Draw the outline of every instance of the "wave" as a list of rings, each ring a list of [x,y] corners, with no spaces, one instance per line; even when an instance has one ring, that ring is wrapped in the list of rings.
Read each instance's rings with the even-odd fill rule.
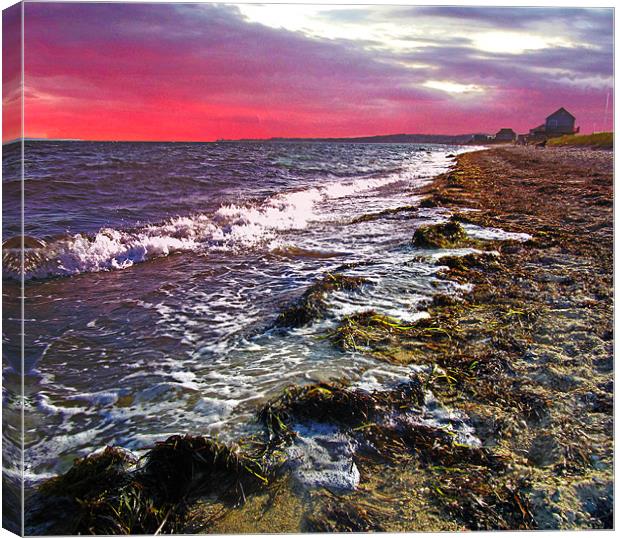
[[[25,280],[74,275],[89,272],[122,270],[152,259],[164,257],[177,252],[204,252],[215,250],[233,251],[251,248],[273,241],[279,232],[305,229],[312,221],[319,221],[326,216],[317,210],[318,204],[329,200],[347,197],[403,180],[402,176],[393,174],[382,178],[361,178],[357,180],[336,182],[321,186],[274,195],[257,204],[223,205],[212,215],[202,214],[172,218],[157,224],[148,225],[132,230],[104,228],[94,235],[79,234],[58,238],[47,243],[27,245],[24,251],[24,276]],[[20,279],[21,260],[20,250],[13,245],[4,243],[3,248],[4,278]]]

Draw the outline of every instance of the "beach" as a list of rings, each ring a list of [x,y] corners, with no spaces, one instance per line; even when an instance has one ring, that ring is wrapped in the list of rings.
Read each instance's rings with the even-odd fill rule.
[[[584,528],[613,526],[613,474],[612,470],[613,430],[613,226],[612,193],[613,153],[572,148],[538,150],[529,147],[500,149],[463,156],[455,173],[444,177],[433,189],[432,199],[443,200],[455,210],[455,219],[532,235],[532,239],[520,245],[505,245],[495,267],[455,265],[447,274],[476,284],[469,305],[459,312],[457,325],[467,327],[462,353],[502,361],[489,394],[474,380],[469,388],[465,382],[464,409],[470,408],[479,421],[478,431],[488,431],[488,443],[507,451],[515,463],[515,475],[530,480],[528,495],[534,528]],[[535,416],[523,416],[521,406],[527,406],[519,391],[545,402]],[[495,336],[490,326],[494,320],[500,324]],[[462,214],[459,210],[464,207],[480,209]],[[486,333],[490,339],[479,338]]]
[[[411,268],[434,275],[416,308],[426,315],[405,320],[380,309],[384,304],[366,290],[376,288],[377,262],[365,254],[347,264],[333,265],[297,290],[274,317],[271,335],[294,334],[297,339],[315,341],[334,361],[332,370],[274,390],[250,408],[257,426],[231,438],[203,437],[198,428],[156,441],[139,458],[123,449],[109,449],[76,463],[68,473],[44,482],[32,499],[31,526],[45,524],[45,532],[209,532],[385,531],[610,528],[613,522],[613,280],[612,152],[583,149],[505,147],[446,156],[454,165],[431,182],[417,186],[408,199],[356,217],[352,222],[371,235],[388,219],[400,231],[413,224],[406,249],[391,260],[388,274]],[[48,520],[50,502],[58,514],[75,513],[75,498],[82,499],[76,519]],[[355,308],[334,307],[333,298],[355,304]],[[355,378],[346,367],[346,360],[357,361]],[[315,255],[312,263],[324,264],[326,259]]]

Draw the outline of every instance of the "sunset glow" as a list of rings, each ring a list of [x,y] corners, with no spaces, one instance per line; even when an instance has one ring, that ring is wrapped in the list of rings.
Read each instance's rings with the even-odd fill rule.
[[[494,132],[504,126],[525,133],[562,105],[574,114],[583,132],[612,129],[612,114],[605,115],[606,101],[613,88],[613,18],[612,9],[421,7],[383,6],[166,4],[26,3],[25,12],[25,137],[131,140],[205,140],[283,136],[339,137],[394,133],[447,133]]]

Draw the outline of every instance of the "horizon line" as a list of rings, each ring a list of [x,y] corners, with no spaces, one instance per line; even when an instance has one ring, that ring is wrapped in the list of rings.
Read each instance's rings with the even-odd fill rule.
[[[274,136],[266,138],[222,138],[207,140],[172,140],[160,139],[156,140],[122,139],[92,139],[70,138],[23,137],[21,137],[2,142],[3,146],[22,141],[27,142],[39,141],[74,142],[111,142],[118,143],[135,142],[146,143],[150,142],[155,143],[208,143],[227,142],[250,141],[267,141],[290,140],[350,140],[374,138],[400,136],[455,137],[472,136],[476,134],[488,134],[490,133],[474,132],[454,134],[440,133],[435,134],[423,133],[395,133],[357,136],[324,137],[316,136]]]
[[[481,135],[493,136],[493,133],[477,131],[468,133],[452,134],[440,133],[436,134],[422,133],[395,133],[375,135],[330,137],[298,136],[300,137],[274,136],[267,138],[239,138],[233,139],[223,138],[207,140],[172,140],[160,139],[156,140],[122,139],[91,139],[67,138],[23,137],[8,140],[2,142],[2,146],[7,146],[21,141],[26,142],[85,142],[92,143],[96,142],[117,143],[206,143],[235,142],[265,142],[288,141],[325,141],[362,140],[376,138],[383,138],[399,136],[442,137],[449,137],[456,138],[468,136]],[[615,131],[612,130],[608,131],[592,131],[592,134],[607,132],[613,133]],[[403,143],[416,143],[414,142],[400,142]]]

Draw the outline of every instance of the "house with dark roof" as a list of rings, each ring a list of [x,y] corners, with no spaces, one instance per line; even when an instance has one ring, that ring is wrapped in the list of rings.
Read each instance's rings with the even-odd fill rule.
[[[562,107],[546,118],[545,125],[545,134],[550,135],[555,135],[572,134],[579,131],[575,129],[575,117],[565,109]]]
[[[562,107],[546,118],[545,123],[529,130],[529,133],[526,138],[526,142],[536,142],[548,139],[548,138],[557,137],[568,134],[575,134],[579,132],[579,127],[575,128],[575,118],[572,114]]]
[[[514,130],[507,128],[503,128],[495,134],[495,142],[514,142],[517,136]]]

